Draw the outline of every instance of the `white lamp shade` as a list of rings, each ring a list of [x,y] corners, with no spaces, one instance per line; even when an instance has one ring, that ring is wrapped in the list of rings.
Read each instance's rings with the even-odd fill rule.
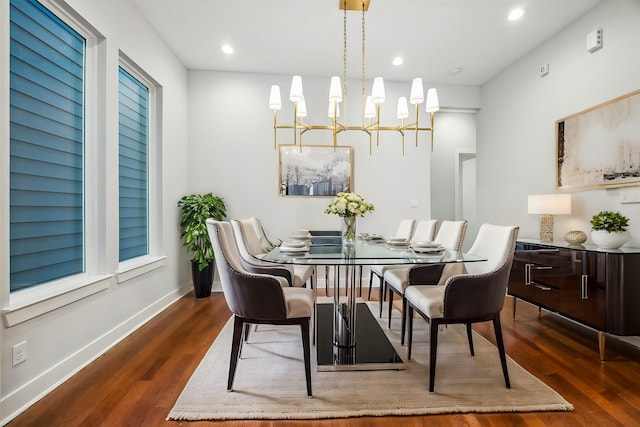
[[[544,194],[542,195],[528,195],[528,214],[556,215],[569,214],[571,213],[571,194]]]
[[[331,79],[329,95],[329,101],[340,102],[342,101],[342,89],[340,79],[341,78],[337,76],[333,76]]]
[[[297,117],[302,118],[307,116],[307,112],[305,99],[303,98],[301,102],[300,100],[297,104],[297,109],[296,113]]]
[[[269,101],[269,108],[273,110],[280,110],[282,107],[280,91],[280,89],[278,85],[272,85],[271,87]]]
[[[408,117],[409,115],[408,111],[408,107],[406,97],[399,97],[397,107],[397,118],[400,119],[404,119]]]
[[[435,112],[439,110],[439,103],[437,91],[435,88],[431,88],[427,90],[426,111],[429,112]]]
[[[340,116],[340,112],[339,105],[337,102],[333,101],[329,102],[328,115],[328,117],[333,119],[335,113],[335,118],[339,117]]]
[[[412,105],[424,103],[424,91],[422,82],[422,78],[414,78],[411,89],[409,101]]]
[[[304,99],[302,83],[301,77],[296,75],[297,76],[293,76],[292,81],[289,98],[293,102],[299,102]]]
[[[370,119],[374,118],[376,115],[376,110],[375,105],[372,100],[371,96],[367,96],[366,99],[365,106],[364,117]]]
[[[371,99],[374,104],[379,104],[384,103],[385,99],[385,95],[384,82],[382,77],[376,77],[373,83]]]

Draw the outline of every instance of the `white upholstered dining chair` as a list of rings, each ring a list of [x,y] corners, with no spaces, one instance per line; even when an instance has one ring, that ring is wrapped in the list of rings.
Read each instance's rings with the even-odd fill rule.
[[[404,296],[405,289],[412,284],[443,284],[447,278],[463,272],[464,267],[462,263],[453,263],[444,265],[400,266],[387,270],[384,275],[382,282],[383,290],[388,288],[388,323],[390,328],[393,309],[393,297],[395,293],[402,297],[401,344],[404,344],[406,325],[406,300]],[[433,241],[448,250],[459,252],[462,248],[468,224],[466,220],[457,221],[443,220]]]
[[[313,290],[315,284],[314,281],[315,278],[313,266],[275,264],[262,261],[258,258],[268,252],[258,235],[259,230],[254,226],[255,222],[250,218],[248,219],[232,220],[230,221],[241,258],[246,267],[247,264],[269,268],[276,268],[285,269],[290,272],[289,282],[290,286],[297,287],[303,287],[309,282]]]
[[[437,347],[439,324],[465,324],[470,348],[470,354],[474,355],[471,323],[492,321],[506,386],[510,389],[510,384],[500,323],[500,313],[504,303],[518,232],[518,226],[503,226],[488,224],[482,224],[468,254],[484,257],[488,261],[466,263],[464,273],[449,277],[442,285],[413,285],[406,288],[405,295],[408,311],[408,349],[407,358],[411,358],[414,316],[414,311],[430,323],[429,341],[430,351],[429,374],[429,391],[434,392]]]
[[[400,223],[393,237],[397,239],[404,239],[408,241],[412,238],[416,221],[413,219],[403,219]],[[383,265],[373,265],[370,269],[370,277],[368,295],[368,299],[370,299],[374,274],[378,279],[382,291],[382,280],[384,273],[389,266]],[[380,304],[382,304],[382,299],[384,295],[381,290],[380,295]]]

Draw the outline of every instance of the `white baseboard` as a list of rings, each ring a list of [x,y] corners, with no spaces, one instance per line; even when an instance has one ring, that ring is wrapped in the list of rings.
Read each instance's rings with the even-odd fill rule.
[[[0,425],[5,425],[38,401],[135,331],[191,290],[191,284],[173,291],[156,301],[104,334],[42,373],[16,390],[3,397],[0,401],[0,412],[3,416]]]

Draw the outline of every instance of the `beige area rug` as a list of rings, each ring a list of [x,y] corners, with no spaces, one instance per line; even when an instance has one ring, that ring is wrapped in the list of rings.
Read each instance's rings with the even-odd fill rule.
[[[573,411],[573,406],[553,390],[508,358],[508,366],[512,388],[506,389],[496,347],[474,332],[475,357],[470,356],[464,326],[453,324],[439,333],[435,394],[428,393],[428,361],[427,324],[421,318],[414,321],[414,342],[412,358],[406,370],[317,372],[314,359],[312,367],[313,398],[307,398],[299,326],[280,327],[260,326],[243,347],[242,358],[238,364],[233,392],[226,391],[232,329],[232,322],[227,323],[182,392],[167,419],[173,420],[274,419],[311,419],[365,416],[414,415],[474,412],[479,413],[496,412]],[[407,347],[399,347],[400,313],[394,312],[391,332],[386,327],[387,318],[380,319],[391,340],[404,358]],[[369,307],[377,314],[377,303]]]

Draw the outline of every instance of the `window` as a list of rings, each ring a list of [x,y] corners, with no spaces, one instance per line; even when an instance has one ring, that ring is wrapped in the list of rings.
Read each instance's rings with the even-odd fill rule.
[[[11,0],[10,9],[10,288],[12,292],[71,275],[82,273],[85,267],[84,252],[84,156],[85,111],[84,107],[85,39],[35,0]]]
[[[148,132],[149,116],[148,111],[149,89],[121,66],[119,72],[119,258],[120,262],[148,254],[148,155]]]

